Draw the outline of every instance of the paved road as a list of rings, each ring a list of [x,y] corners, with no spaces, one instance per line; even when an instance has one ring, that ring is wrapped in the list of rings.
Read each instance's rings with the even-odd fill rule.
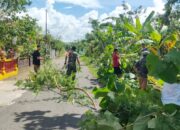
[[[14,104],[3,106],[0,107],[0,130],[74,130],[78,129],[78,121],[80,120],[81,116],[84,112],[88,110],[89,109],[85,107],[81,107],[77,105],[73,105],[69,103],[64,102],[58,103],[58,96],[56,93],[49,91],[45,90],[38,95],[34,95],[30,92],[27,91],[23,93],[21,97],[20,97],[14,101]],[[89,72],[87,67],[86,66],[82,66],[82,72],[79,73],[77,77],[78,77],[79,81],[78,82],[79,86],[93,88],[96,84],[96,83],[92,76]],[[56,64],[61,68],[63,63],[63,59],[59,59],[61,60],[56,60]],[[8,82],[8,80],[5,81]]]
[[[17,80],[26,78],[28,75],[28,74],[32,69],[32,67],[29,67],[25,68],[21,68],[21,70],[20,70],[18,75],[14,77],[1,81],[0,82],[0,107],[3,106],[10,105],[14,103],[14,99],[21,97],[22,95],[25,91],[26,90],[22,90],[18,88],[17,89],[17,85],[16,87],[15,84],[17,81]]]

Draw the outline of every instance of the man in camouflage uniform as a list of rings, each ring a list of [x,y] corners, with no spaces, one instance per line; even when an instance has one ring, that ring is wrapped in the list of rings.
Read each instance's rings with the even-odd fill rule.
[[[139,79],[139,84],[141,89],[144,90],[146,89],[147,85],[147,78],[148,70],[146,66],[146,58],[149,53],[148,51],[143,51],[142,53],[143,57],[136,63],[135,68],[136,72],[138,73]]]
[[[80,62],[78,56],[78,54],[74,51],[76,51],[76,47],[73,46],[69,52],[67,54],[65,58],[65,63],[63,64],[67,65],[67,75],[69,76],[74,73],[74,75],[77,71],[76,64],[76,60],[79,65],[80,68]],[[72,78],[75,79],[75,76]]]

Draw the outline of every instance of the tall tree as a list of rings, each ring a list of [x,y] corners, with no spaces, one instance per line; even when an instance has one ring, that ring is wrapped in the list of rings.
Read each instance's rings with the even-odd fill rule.
[[[1,14],[2,12],[10,14],[14,12],[16,12],[25,11],[26,7],[26,6],[31,4],[31,0],[1,0],[0,3],[0,10]]]

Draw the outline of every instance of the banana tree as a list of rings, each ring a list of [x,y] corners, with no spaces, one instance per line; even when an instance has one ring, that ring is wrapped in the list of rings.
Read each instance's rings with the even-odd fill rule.
[[[135,25],[132,23],[127,20],[129,19],[125,19],[124,22],[124,28],[126,28],[129,33],[130,33],[135,37],[133,37],[136,41],[137,43],[141,43],[142,41],[143,40],[146,44],[146,42],[149,43],[153,42],[149,39],[147,41],[147,36],[148,38],[149,34],[155,31],[152,26],[151,24],[152,20],[153,17],[155,12],[153,11],[152,11],[149,16],[148,16],[143,24],[140,21],[139,17],[136,17],[135,21]]]
[[[150,49],[151,53],[148,57],[147,60],[147,65],[149,72],[149,74],[157,78],[159,78],[169,83],[179,82],[180,78],[179,74],[180,70],[179,66],[180,62],[178,58],[180,55],[179,47],[178,49],[175,44],[179,43],[179,37],[178,35],[179,31],[175,30],[170,34],[166,31],[162,32],[158,32],[152,25],[152,20],[154,13],[153,11],[148,17],[142,25],[139,19],[140,18],[136,18],[136,25],[134,25],[126,21],[124,27],[129,31],[134,34],[134,38],[138,41],[135,43],[141,43],[143,42],[148,44],[148,48]]]

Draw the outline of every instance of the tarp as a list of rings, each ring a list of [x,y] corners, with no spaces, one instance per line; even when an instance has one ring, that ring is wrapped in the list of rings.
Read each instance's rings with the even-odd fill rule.
[[[162,90],[162,95],[161,99],[164,105],[165,104],[173,104],[180,105],[180,84],[171,84],[165,83]]]

